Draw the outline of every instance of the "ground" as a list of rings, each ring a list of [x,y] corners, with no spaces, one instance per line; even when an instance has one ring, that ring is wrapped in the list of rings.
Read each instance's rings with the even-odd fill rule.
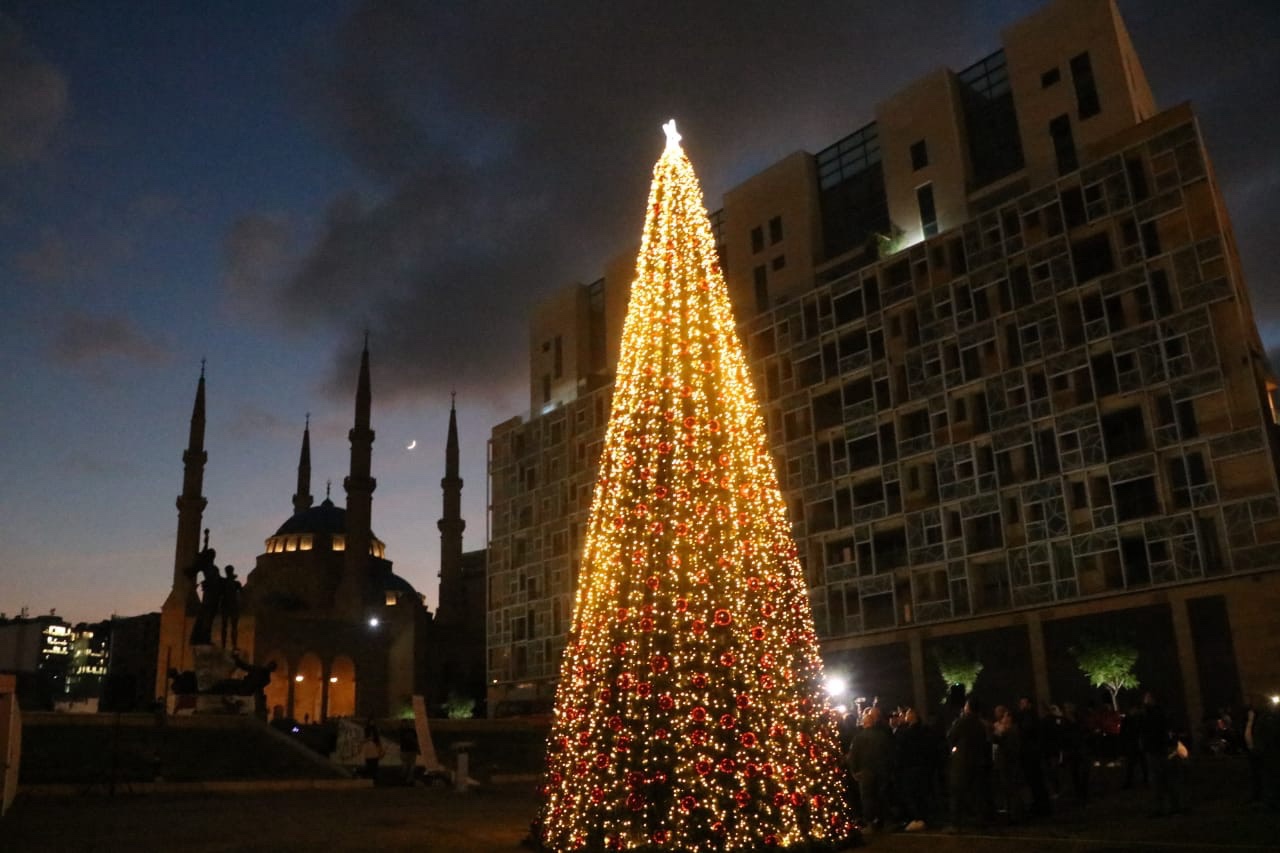
[[[116,851],[177,851],[196,853],[251,850],[292,851],[440,851],[444,853],[516,853],[539,801],[530,782],[492,784],[464,794],[443,788],[385,786],[355,790],[270,792],[230,795],[94,794],[54,797],[21,796],[0,824],[0,848],[9,853],[32,851],[67,853],[110,853]],[[878,833],[868,839],[869,849],[886,853],[921,851],[1045,851],[1049,853],[1116,853],[1123,851],[1274,851],[1280,832],[1280,816],[1251,808],[1240,799],[1248,792],[1247,773],[1241,758],[1197,759],[1189,786],[1192,813],[1162,818],[1148,816],[1150,797],[1146,790],[1110,793],[1083,809],[1059,799],[1053,819],[1016,827],[1001,827],[985,833]],[[1094,782],[1110,785],[1117,781],[1104,768]]]

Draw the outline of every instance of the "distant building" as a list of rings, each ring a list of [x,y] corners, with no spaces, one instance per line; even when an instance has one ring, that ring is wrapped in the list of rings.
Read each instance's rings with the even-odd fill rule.
[[[18,675],[18,694],[23,707],[33,709],[51,708],[52,702],[63,697],[66,693],[74,630],[65,620],[53,613],[34,617],[25,614],[14,618],[0,618],[0,672],[9,672]]]
[[[71,635],[70,656],[67,669],[66,688],[67,697],[78,699],[99,696],[108,668],[111,638],[111,620],[98,623],[79,623],[73,627]]]
[[[1280,601],[1280,505],[1276,382],[1260,342],[1226,210],[1194,114],[1186,103],[1160,111],[1112,0],[1056,0],[1002,32],[1002,47],[959,73],[941,67],[879,103],[874,120],[818,153],[795,152],[729,191],[712,219],[805,567],[826,662],[866,691],[925,706],[944,692],[931,656],[942,644],[963,643],[984,657],[980,691],[1006,699],[1025,691],[1044,701],[1087,688],[1067,650],[1087,631],[1129,631],[1141,645],[1140,676],[1198,721],[1202,709],[1280,687],[1280,637],[1270,628]],[[549,709],[569,623],[634,258],[620,257],[596,283],[569,287],[537,309],[531,322],[530,417],[506,421],[492,430],[487,662],[490,709]]]
[[[154,612],[131,617],[113,616],[110,622],[110,648],[100,707],[104,711],[128,711],[149,709],[161,693],[154,692],[157,682],[157,667],[161,614]]]

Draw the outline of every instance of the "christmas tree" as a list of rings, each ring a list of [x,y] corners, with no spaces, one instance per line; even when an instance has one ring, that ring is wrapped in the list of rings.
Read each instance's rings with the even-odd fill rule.
[[[767,442],[765,428],[736,329],[699,184],[671,121],[666,149],[655,167],[643,238],[625,324],[609,423],[594,496],[570,634],[562,665],[550,742],[540,840],[552,851],[611,850],[732,851],[837,847],[851,832],[842,789],[837,727],[827,703],[808,594]]]

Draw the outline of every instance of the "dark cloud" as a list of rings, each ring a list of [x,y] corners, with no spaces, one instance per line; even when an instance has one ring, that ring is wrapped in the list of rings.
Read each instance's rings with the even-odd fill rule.
[[[293,248],[272,222],[253,216],[238,223],[228,244],[229,285],[268,300],[304,328],[325,328],[347,343],[335,357],[330,389],[346,395],[362,328],[374,334],[380,397],[464,388],[495,396],[498,376],[520,397],[529,307],[556,287],[597,277],[606,262],[638,240],[650,164],[661,150],[660,122],[676,115],[713,209],[726,189],[796,149],[818,150],[872,119],[876,102],[939,65],[961,68],[999,46],[998,30],[1041,5],[1037,0],[942,3],[924,17],[917,6],[829,0],[807,4],[646,2],[537,4],[502,2],[446,6],[395,0],[368,0],[298,63],[294,74],[301,111],[363,174],[362,190],[335,197],[312,229],[299,229],[287,270],[261,275]],[[1230,6],[1256,25],[1242,54],[1216,64],[1197,41],[1202,20],[1225,32],[1237,25],[1221,11],[1136,0],[1123,4],[1162,105],[1195,91],[1214,101],[1213,120],[1250,139],[1232,123],[1258,114],[1246,94],[1250,78],[1269,92],[1280,84],[1271,40],[1254,36],[1277,28],[1237,1]],[[1235,212],[1248,265],[1264,266],[1257,249],[1264,226],[1280,217],[1275,192],[1246,193],[1274,159],[1275,147],[1230,155],[1220,171],[1229,193],[1246,197]]]
[[[66,366],[83,369],[89,373],[103,375],[108,361],[125,361],[142,364],[160,364],[168,360],[170,352],[168,347],[146,335],[130,319],[120,316],[93,315],[82,311],[74,310],[66,313],[59,320],[52,346],[52,354],[56,361]]]
[[[66,78],[58,68],[40,58],[26,41],[16,23],[0,14],[0,166],[16,166],[40,159],[47,151],[68,110],[68,87]]]
[[[33,246],[16,254],[13,262],[18,271],[36,283],[53,285],[84,284],[110,268],[131,258],[136,250],[136,235],[113,225],[85,229],[83,233],[69,234],[55,228],[47,229]]]
[[[223,248],[225,270],[223,280],[226,297],[231,308],[249,317],[263,315],[259,310],[265,302],[273,302],[277,297],[281,284],[296,260],[291,225],[284,217],[260,213],[242,215],[233,223],[224,239]]]

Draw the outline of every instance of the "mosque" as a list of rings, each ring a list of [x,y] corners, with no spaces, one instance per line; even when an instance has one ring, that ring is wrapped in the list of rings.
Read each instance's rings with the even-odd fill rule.
[[[314,722],[340,716],[381,717],[403,713],[414,695],[423,695],[434,714],[449,696],[483,698],[484,551],[464,553],[456,410],[451,404],[442,487],[440,605],[434,614],[428,611],[422,594],[394,571],[385,544],[372,530],[372,496],[377,484],[372,472],[371,388],[367,341],[361,356],[350,442],[350,467],[343,483],[348,506],[337,506],[328,495],[317,505],[311,493],[309,422],[304,429],[291,516],[269,536],[239,595],[239,619],[232,636],[223,639],[216,625],[212,637],[257,666],[276,665],[266,692],[269,714]],[[200,606],[193,569],[200,554],[202,518],[207,501],[201,494],[205,463],[205,379],[202,371],[197,388],[184,464],[183,490],[177,500],[178,520],[172,588],[162,608],[156,696],[170,695],[165,673],[194,667],[189,637]]]

